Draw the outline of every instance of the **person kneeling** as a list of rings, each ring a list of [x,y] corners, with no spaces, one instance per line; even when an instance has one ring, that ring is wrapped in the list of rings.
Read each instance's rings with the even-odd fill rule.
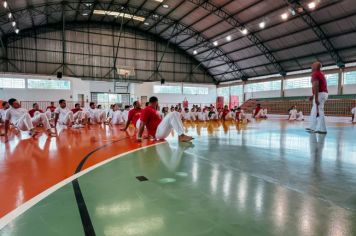
[[[190,142],[193,138],[184,134],[184,128],[179,113],[175,111],[170,113],[162,120],[157,112],[158,102],[158,97],[151,97],[149,100],[149,105],[142,111],[140,119],[140,124],[138,133],[137,138],[138,141],[141,141],[145,125],[149,136],[153,137],[158,140],[167,138],[173,129],[177,132],[178,136],[178,141],[183,142]]]

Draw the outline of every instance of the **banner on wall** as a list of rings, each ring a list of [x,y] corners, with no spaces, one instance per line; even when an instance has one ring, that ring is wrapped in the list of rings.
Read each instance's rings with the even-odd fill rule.
[[[225,107],[224,106],[224,97],[222,96],[218,96],[216,102],[216,107],[217,109]]]
[[[239,106],[239,97],[237,96],[230,96],[229,108],[231,109],[232,108],[236,106]]]

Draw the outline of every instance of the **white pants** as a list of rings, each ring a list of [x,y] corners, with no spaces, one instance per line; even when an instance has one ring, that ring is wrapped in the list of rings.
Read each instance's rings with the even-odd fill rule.
[[[40,112],[36,113],[35,114],[33,118],[31,118],[29,114],[25,114],[20,118],[15,126],[20,130],[23,131],[28,131],[33,129],[34,127],[35,126],[39,126],[37,125],[42,124],[46,130],[49,130],[51,127],[48,120],[47,116],[43,113],[38,113]]]
[[[82,122],[83,120],[87,118],[86,112],[85,114],[83,111],[78,111],[74,114],[73,115],[73,121],[78,124]]]
[[[91,123],[100,123],[98,124],[105,122],[107,118],[106,113],[105,111],[97,110],[93,113],[95,114],[90,114],[90,119]]]
[[[178,135],[180,135],[184,134],[184,129],[182,121],[178,112],[171,112],[164,118],[158,126],[157,128],[156,135],[156,139],[164,139],[168,137],[172,130],[172,129],[176,131]]]
[[[202,121],[206,121],[209,120],[207,113],[205,113],[199,112],[198,115],[198,120]]]
[[[299,113],[295,110],[293,110],[290,112],[290,116],[289,120],[296,120],[297,118],[297,114]]]
[[[318,97],[319,105],[317,106],[315,102],[315,99],[313,99],[313,105],[310,116],[311,116],[311,124],[310,129],[316,131],[326,132],[327,131],[325,121],[324,105],[328,98],[328,93],[322,92],[320,92]],[[317,113],[319,113],[319,117],[317,117]]]
[[[300,121],[304,120],[304,116],[302,111],[300,111],[297,115],[297,120]]]
[[[74,121],[74,115],[72,111],[69,111],[63,118],[59,119],[59,124],[62,125],[71,125]]]
[[[260,109],[258,113],[256,114],[255,118],[260,118],[265,117],[265,114],[263,109]],[[253,114],[255,114],[255,110],[253,110]]]
[[[118,125],[123,123],[123,121],[122,116],[120,111],[116,111],[112,113],[112,118],[111,123],[114,125]]]

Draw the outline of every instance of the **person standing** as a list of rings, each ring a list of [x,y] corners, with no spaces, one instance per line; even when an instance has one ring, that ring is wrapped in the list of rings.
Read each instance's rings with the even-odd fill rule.
[[[321,71],[322,64],[318,60],[312,64],[312,72],[311,79],[313,96],[310,97],[310,99],[313,103],[312,109],[310,114],[311,118],[311,123],[310,128],[307,128],[307,131],[316,133],[325,134],[327,133],[327,130],[325,120],[324,105],[328,98],[328,94],[327,83],[325,76]]]

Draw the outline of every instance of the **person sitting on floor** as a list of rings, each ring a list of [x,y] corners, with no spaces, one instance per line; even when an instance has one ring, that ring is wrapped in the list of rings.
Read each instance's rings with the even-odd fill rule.
[[[122,118],[125,124],[126,122],[127,124],[128,118],[128,114],[130,110],[130,106],[126,105],[124,108],[124,111],[122,113]]]
[[[15,126],[18,130],[23,131],[28,131],[30,136],[34,136],[38,133],[35,131],[35,127],[39,125],[41,123],[46,130],[49,136],[56,136],[56,133],[51,130],[51,127],[48,119],[46,115],[42,113],[37,113],[32,119],[31,117],[26,109],[22,108],[20,104],[15,98],[11,98],[8,102],[11,107],[6,111],[5,120],[5,131],[4,135],[6,138],[9,130],[10,124],[10,123]]]
[[[238,107],[235,114],[235,120],[238,122],[245,122],[243,123],[250,121],[247,118],[246,113],[245,115],[244,110],[239,107]]]
[[[137,140],[141,142],[143,133],[145,126],[147,129],[148,135],[154,138],[159,140],[167,138],[173,129],[177,132],[179,142],[190,142],[193,138],[184,134],[184,128],[179,113],[175,111],[170,113],[162,120],[158,114],[156,110],[158,106],[158,97],[151,97],[149,100],[149,104],[142,112],[140,118],[140,124],[138,133]]]
[[[10,107],[9,103],[7,101],[3,101],[5,102],[2,102],[2,108],[0,110],[0,124],[6,123],[5,122],[5,118],[6,112]]]
[[[218,116],[217,112],[216,112],[214,107],[212,106],[213,107],[209,107],[208,110],[208,114],[209,120],[218,120]]]
[[[66,106],[66,102],[64,99],[60,99],[59,101],[59,105],[54,112],[55,113],[54,124],[55,128],[58,122],[59,125],[62,125],[68,127],[79,128],[83,127],[82,125],[74,122],[74,115],[72,111]],[[76,112],[79,113],[81,113],[81,111]]]
[[[90,123],[93,124],[100,124],[105,123],[107,118],[106,116],[106,112],[96,108],[94,102],[90,102],[89,107],[86,111],[86,113],[89,118]]]
[[[125,131],[128,129],[128,128],[130,124],[133,124],[134,127],[138,129],[139,127],[139,121],[141,114],[142,111],[140,102],[139,101],[135,101],[133,104],[133,109],[130,110],[128,114],[128,119],[124,128],[120,130]]]
[[[73,113],[74,124],[75,123],[77,124],[81,127],[83,127],[83,124],[87,124],[88,122],[88,117],[87,113],[84,112],[81,107],[79,103],[76,103],[74,108],[71,110]]]
[[[113,110],[109,115],[108,119],[108,123],[111,123],[113,125],[119,125],[124,123],[124,121],[122,117],[122,113],[119,108],[119,106],[120,105],[116,104],[113,106]]]
[[[261,104],[257,104],[256,108],[253,111],[253,118],[257,119],[258,118],[267,118],[267,109],[263,109],[261,106]]]
[[[37,113],[43,113],[47,116],[48,120],[51,120],[52,118],[52,114],[50,110],[49,110],[45,112],[42,111],[44,110],[39,109],[39,107],[38,103],[34,103],[33,105],[33,109],[29,110],[29,113],[32,119]]]
[[[184,110],[185,111],[181,113],[182,116],[182,120],[185,121],[195,121],[195,117],[194,116],[189,110],[189,108],[185,108]]]

